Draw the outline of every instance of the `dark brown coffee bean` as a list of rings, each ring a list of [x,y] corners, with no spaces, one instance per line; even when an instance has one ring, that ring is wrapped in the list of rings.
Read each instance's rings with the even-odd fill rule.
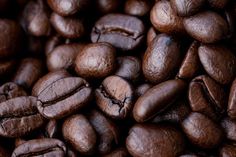
[[[96,143],[96,138],[97,140],[96,134],[93,128],[85,116],[78,114],[76,114],[66,119],[62,127],[63,136],[67,142],[68,142],[78,151],[84,154],[90,154],[94,151]]]
[[[137,57],[129,56],[125,56],[123,57],[119,57],[117,58],[118,66],[117,71],[116,69],[115,75],[122,77],[128,80],[134,81],[138,79],[141,73],[141,62]]]
[[[179,16],[190,16],[196,13],[203,8],[204,5],[206,0],[171,0],[171,5],[172,7]]]
[[[222,84],[227,84],[231,82],[234,78],[236,75],[236,58],[232,52],[226,47],[218,45],[201,45],[199,48],[198,53],[200,60],[205,70],[213,79]]]
[[[226,8],[224,7],[228,4],[229,0],[208,0],[208,4],[209,3],[211,7],[219,9],[221,9]]]
[[[7,82],[9,83],[6,83],[1,86],[0,87],[0,103],[13,98],[23,96],[27,96],[27,94],[21,87],[16,84],[12,82]]]
[[[157,85],[148,90],[145,94],[139,97],[135,104],[133,109],[133,113],[134,119],[138,122],[143,122],[148,120],[152,118],[162,111],[164,110],[172,104],[184,90],[186,86],[185,82],[181,80],[170,80],[165,82],[164,82]]]
[[[59,36],[61,35],[55,34],[57,35],[52,36],[46,41],[45,48],[45,55],[47,56],[53,51],[51,50],[55,50],[53,49],[60,45],[64,43],[64,41],[63,37]]]
[[[50,120],[47,124],[45,128],[45,136],[49,138],[56,138],[58,136],[59,132],[60,128],[59,130],[58,122],[55,120]]]
[[[160,34],[151,42],[146,51],[143,58],[142,67],[143,73],[146,79],[153,83],[159,83],[165,81],[172,76],[175,71],[177,68],[180,62],[180,57],[181,57],[179,44],[176,39],[175,39],[171,36],[164,34]]]
[[[145,93],[147,93],[145,92],[149,90],[147,89],[149,89],[153,86],[150,84],[145,83],[140,85],[135,89],[135,96],[138,97],[139,97]]]
[[[225,92],[223,88],[219,84],[209,77],[205,75],[201,75],[193,79],[189,86],[189,91],[188,96],[190,104],[192,111],[199,112],[211,118],[216,120],[221,118],[222,115],[226,109],[227,103],[226,105],[227,100]]]
[[[57,32],[62,36],[66,38],[80,38],[85,32],[84,24],[83,23],[81,19],[73,18],[75,17],[63,17],[55,13],[52,13],[50,19],[51,23]]]
[[[165,33],[169,33],[173,34],[177,33],[181,33],[181,34],[185,32],[183,25],[183,21],[182,17],[177,16],[174,11],[171,7],[170,2],[166,0],[162,0],[157,2],[156,3],[153,7],[150,14],[150,20],[153,26],[159,31]]]
[[[98,152],[102,154],[105,154],[110,152],[113,147],[113,145],[118,144],[119,138],[119,133],[117,127],[114,123],[104,116],[99,112],[95,110],[93,110],[89,113],[88,118],[88,119],[99,137],[98,148]]]
[[[53,49],[47,57],[47,66],[49,71],[55,71],[63,69],[74,69],[75,64],[74,63],[77,55],[82,51],[85,46],[85,44],[81,43],[70,43],[72,44],[67,44],[61,45]]]
[[[87,9],[89,2],[88,4],[89,0],[47,0],[48,4],[52,10],[58,14],[62,15],[60,16],[65,16],[72,15],[78,12],[78,11],[85,10],[86,7]]]
[[[20,27],[15,21],[7,19],[0,19],[0,40],[0,58],[13,56],[15,54],[20,50],[21,44],[22,31]]]
[[[142,0],[128,0],[125,2],[124,11],[125,13],[130,15],[137,16],[143,16],[145,15],[150,11],[152,3],[150,2],[152,1]]]
[[[151,43],[154,38],[158,35],[158,33],[155,29],[154,27],[151,27],[147,33],[147,46]]]
[[[86,106],[91,99],[92,95],[92,89],[90,88],[88,83],[83,79],[79,77],[66,77],[68,78],[63,78],[56,81],[47,86],[38,96],[37,107],[40,113],[45,117],[49,119],[60,119],[73,113],[74,113],[83,107]]]
[[[1,122],[0,135],[6,137],[17,137],[25,135],[30,132],[42,126],[44,122],[44,118],[38,113],[36,106],[36,102],[37,98],[33,97],[29,97],[21,96],[23,97],[19,97],[8,100],[4,102],[0,103],[0,112]]]
[[[107,154],[101,157],[130,157],[129,153],[128,152],[125,148],[117,148],[117,149],[108,154]]]
[[[178,130],[171,126],[154,125],[146,124],[137,124],[131,128],[129,132],[129,134],[126,140],[126,146],[130,154],[135,157],[156,157],[158,154],[158,157],[172,157],[180,155],[180,154],[184,149],[184,140],[182,135]]]
[[[104,14],[115,12],[118,10],[121,5],[121,3],[122,1],[106,0],[97,0],[95,1],[97,10],[101,13]]]
[[[34,84],[40,77],[43,73],[43,64],[41,60],[33,58],[26,58],[21,61],[19,66],[12,80],[17,84],[28,89],[29,88],[31,88]]]
[[[222,148],[221,147],[219,157],[235,157],[236,155],[236,143],[232,143],[230,144],[224,144]]]
[[[8,60],[1,60],[0,63],[0,76],[6,76],[12,73],[14,69],[16,64],[16,60],[12,59]]]
[[[30,34],[36,36],[46,36],[50,35],[51,31],[51,27],[49,19],[49,11],[44,1],[45,0],[39,0],[35,1],[31,1],[28,3],[27,4],[24,9],[21,18],[21,24],[25,31]]]
[[[183,20],[184,26],[188,34],[195,39],[204,43],[213,43],[218,41],[221,40],[226,37],[229,32],[228,26],[226,21],[218,14],[214,12],[210,11],[205,11],[207,12],[202,12],[190,17],[186,18]]]
[[[117,48],[121,49],[125,51],[130,50],[132,50],[136,48],[140,45],[144,38],[144,34],[145,28],[143,22],[139,19],[135,17],[122,14],[107,14],[98,20],[95,25],[93,29],[91,34],[91,38],[92,42],[106,42],[111,44]]]
[[[78,75],[87,78],[102,78],[107,76],[111,74],[114,70],[116,63],[115,64],[115,59],[116,51],[114,47],[106,43],[92,43],[94,44],[89,44],[84,47],[84,48],[78,55],[75,62],[76,66],[75,69]]]
[[[200,66],[198,65],[200,65],[200,61],[198,55],[198,51],[199,43],[196,41],[194,41],[191,45],[187,52],[183,61],[182,60],[182,65],[180,67],[179,71],[177,75],[179,78],[188,79],[192,79],[194,77],[198,70]]]
[[[231,86],[229,98],[228,103],[228,114],[231,118],[235,119],[236,117],[236,77]]]
[[[64,78],[72,76],[68,73],[68,72],[64,70],[59,70],[61,71],[50,72],[46,75],[45,75],[36,82],[32,90],[32,94],[33,96],[37,96],[51,84],[59,80]]]
[[[226,136],[229,140],[236,141],[236,121],[234,120],[229,119],[231,118],[225,118],[221,121],[221,125],[224,130],[224,131],[226,135]]]
[[[12,154],[12,157],[29,157],[33,156],[58,157],[65,157],[66,153],[66,147],[64,143],[59,140],[55,139],[43,138],[45,139],[38,139],[30,140],[21,145],[16,148],[15,149]]]
[[[100,87],[95,91],[96,101],[96,102],[98,106],[104,113],[113,118],[119,119],[123,119],[129,116],[131,110],[133,106],[133,102],[134,92],[132,88],[131,84],[122,78],[117,76],[110,76],[103,80],[103,81]]]
[[[222,129],[215,123],[210,119],[202,114],[196,112],[192,112],[182,123],[182,127],[185,134],[186,134],[188,138],[193,144],[202,148],[207,148],[205,149],[213,148],[220,144],[221,140],[222,142],[223,134]]]

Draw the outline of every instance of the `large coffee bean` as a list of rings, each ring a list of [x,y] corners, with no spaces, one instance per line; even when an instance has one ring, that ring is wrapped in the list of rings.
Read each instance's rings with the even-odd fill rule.
[[[142,21],[135,17],[121,14],[107,14],[98,20],[95,25],[93,29],[91,34],[91,38],[92,42],[106,42],[111,44],[116,47],[125,51],[130,50],[132,50],[138,47],[144,39],[144,33],[145,29],[144,25]]]
[[[42,126],[44,122],[44,119],[38,112],[36,105],[37,98],[29,96],[30,97],[23,96],[19,97],[8,100],[4,102],[0,103],[0,114],[1,120],[0,135],[6,137],[19,137],[25,135],[34,130]]]
[[[230,91],[230,93],[228,103],[228,114],[231,118],[235,119],[236,117],[236,77],[232,84]]]
[[[133,113],[134,119],[138,122],[143,122],[149,120],[168,107],[176,100],[183,91],[185,89],[186,85],[184,81],[180,80],[171,80],[164,82],[155,86],[150,89],[143,95],[139,97],[135,104],[133,109]]]
[[[37,107],[40,113],[45,117],[49,119],[60,119],[73,113],[74,113],[86,105],[87,105],[91,98],[92,94],[92,89],[90,88],[88,83],[83,79],[79,77],[68,77],[66,78],[60,79],[52,83],[45,88],[38,96]]]
[[[146,51],[143,58],[142,67],[143,73],[146,79],[147,78],[150,82],[155,83],[159,83],[164,81],[171,77],[174,73],[178,66],[180,62],[180,57],[181,57],[179,44],[176,39],[175,39],[171,36],[164,34],[160,34],[151,42]]]
[[[148,124],[137,124],[131,128],[129,132],[129,134],[126,140],[126,146],[130,154],[135,157],[156,157],[158,154],[158,157],[172,157],[180,155],[184,148],[184,140],[182,135],[178,130],[171,126],[154,125]]]

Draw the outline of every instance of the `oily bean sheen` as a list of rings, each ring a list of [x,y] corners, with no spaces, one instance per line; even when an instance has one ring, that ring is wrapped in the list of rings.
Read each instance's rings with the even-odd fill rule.
[[[79,77],[66,77],[68,78],[63,78],[56,81],[47,86],[38,96],[37,107],[40,113],[45,117],[49,119],[60,119],[75,112],[79,109],[85,106],[90,101],[92,92],[91,88],[90,88],[88,83],[83,79]]]
[[[84,34],[85,30],[84,25],[81,19],[79,19],[71,17],[63,17],[55,13],[52,13],[50,19],[52,25],[57,32],[62,36],[66,38],[78,38],[82,36]]]
[[[0,119],[1,117],[0,125],[1,123],[0,131],[0,135],[6,137],[17,137],[25,135],[30,132],[42,126],[44,122],[44,118],[38,113],[36,105],[36,98],[31,96],[27,97],[28,96],[21,96],[23,97],[19,97],[8,100],[4,102],[0,103]]]
[[[142,67],[143,73],[146,79],[153,83],[159,83],[164,81],[171,77],[180,63],[180,58],[181,56],[180,52],[179,43],[173,37],[166,34],[160,34],[151,42],[146,51],[143,58]]]
[[[171,5],[173,9],[174,7],[175,13],[176,11],[179,16],[190,16],[194,14],[200,10],[201,10],[206,1],[207,0],[171,0]]]
[[[75,63],[76,65],[75,69],[78,75],[79,75],[86,78],[102,78],[107,76],[113,72],[115,68],[116,63],[115,62],[116,49],[112,46],[110,44],[104,43],[93,43],[85,46],[83,50],[77,55]]]
[[[228,114],[231,118],[235,119],[236,117],[236,77],[232,84],[230,91],[230,93],[228,103]]]
[[[213,148],[220,144],[221,140],[222,142],[223,134],[222,129],[215,123],[210,119],[202,114],[196,112],[192,112],[182,123],[182,127],[184,132],[187,136],[190,141],[195,145],[200,146],[198,147],[209,149],[209,148]]]
[[[181,80],[170,80],[165,82],[164,82],[157,85],[153,87],[144,93],[144,95],[140,96],[136,102],[133,109],[133,113],[134,119],[138,122],[143,122],[148,120],[152,118],[157,114],[164,110],[175,101],[178,96],[182,93],[186,86],[185,82]]]
[[[12,156],[13,157],[31,157],[35,156],[40,157],[38,156],[49,157],[65,157],[66,155],[66,147],[64,143],[62,141],[55,139],[43,138],[45,139],[38,139],[30,140],[20,145],[13,151]]]
[[[67,142],[68,141],[73,147],[73,148],[80,152],[84,154],[89,154],[93,153],[96,143],[96,133],[93,128],[92,126],[86,118],[85,116],[78,114],[76,114],[66,119],[64,123],[63,122],[62,130],[63,136]]]
[[[226,37],[229,32],[228,26],[226,21],[218,14],[214,12],[210,11],[206,11],[197,14],[190,17],[188,17],[183,20],[184,26],[188,34],[195,39],[204,43],[213,43],[218,41],[221,40]]]
[[[184,140],[182,135],[178,130],[171,126],[154,125],[148,124],[137,124],[131,128],[129,132],[129,134],[126,140],[126,146],[130,154],[134,157],[156,157],[158,154],[158,157],[174,157],[180,155],[184,148]]]
[[[213,79],[222,84],[227,84],[231,82],[234,78],[236,75],[236,58],[232,52],[226,47],[219,45],[201,45],[199,48],[198,53],[201,63],[203,66],[205,70]]]
[[[111,44],[117,48],[118,48],[125,51],[130,50],[132,50],[138,47],[144,39],[145,28],[143,22],[139,19],[135,17],[127,15],[121,14],[107,14],[98,20],[95,25],[92,31],[91,35],[91,39],[93,43],[98,42],[106,42]]]
[[[134,93],[133,88],[129,82],[118,76],[110,76],[103,80],[103,81],[101,85],[95,92],[96,102],[98,106],[104,113],[113,118],[119,119],[123,119],[127,117],[129,114],[133,106],[133,101]]]

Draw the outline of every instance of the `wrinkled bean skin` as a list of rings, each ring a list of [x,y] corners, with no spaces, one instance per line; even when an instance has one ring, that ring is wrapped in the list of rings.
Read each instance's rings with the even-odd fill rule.
[[[196,112],[192,112],[182,123],[182,127],[184,132],[187,136],[188,138],[193,144],[198,146],[202,148],[207,148],[205,149],[213,148],[220,144],[221,140],[222,142],[223,134],[222,129],[210,119],[202,114]]]
[[[235,79],[232,84],[231,86],[229,98],[228,103],[228,114],[231,118],[235,119],[236,117],[236,79]]]
[[[236,143],[231,143],[233,144],[228,144],[222,145],[224,146],[220,149],[220,153],[219,157],[232,157],[236,156]]]
[[[68,141],[73,147],[73,148],[80,152],[84,154],[90,154],[94,152],[96,141],[96,134],[92,126],[86,118],[85,116],[78,114],[76,114],[66,119],[64,123],[63,122],[62,130],[63,136],[67,142]]]
[[[143,94],[145,95],[140,96],[136,102],[133,109],[133,115],[134,119],[138,122],[144,122],[151,119],[152,118],[164,110],[174,102],[181,93],[182,93],[186,86],[185,82],[181,80],[171,80],[164,82],[157,85],[148,90]]]
[[[54,157],[65,157],[66,151],[66,147],[64,143],[59,140],[55,139],[46,138],[44,139],[36,139],[28,141],[20,145],[13,151],[12,156],[13,157],[20,157],[24,156],[25,157],[35,156]]]
[[[227,84],[231,82],[234,78],[236,75],[236,58],[232,52],[227,48],[223,46],[211,45],[201,45],[199,48],[198,53],[201,63],[205,70],[208,74],[210,76],[215,80],[221,84]]]
[[[194,15],[190,17],[185,18],[183,21],[184,27],[188,34],[195,39],[204,43],[213,43],[221,40],[226,37],[229,32],[229,30],[228,26],[226,22],[221,16],[214,12],[208,11],[204,12],[202,12]]]
[[[224,130],[224,131],[226,135],[226,136],[229,140],[236,141],[236,121],[234,120],[229,119],[231,118],[225,118],[221,121],[221,125]]]
[[[183,151],[184,147],[184,140],[181,133],[176,129],[170,126],[153,125],[147,124],[137,124],[131,128],[129,132],[129,134],[126,140],[126,145],[129,152],[132,156],[137,157],[154,157],[158,154],[159,157],[170,157],[177,156]]]
[[[159,83],[164,81],[171,77],[180,63],[180,56],[181,58],[179,44],[176,39],[173,38],[173,37],[166,34],[160,34],[151,42],[146,51],[143,58],[142,67],[143,73],[146,79],[153,83]]]

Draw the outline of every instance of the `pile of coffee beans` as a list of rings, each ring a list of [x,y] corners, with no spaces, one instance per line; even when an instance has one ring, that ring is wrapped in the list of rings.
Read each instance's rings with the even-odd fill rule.
[[[236,157],[236,0],[230,0],[0,0],[0,157],[133,157]]]

